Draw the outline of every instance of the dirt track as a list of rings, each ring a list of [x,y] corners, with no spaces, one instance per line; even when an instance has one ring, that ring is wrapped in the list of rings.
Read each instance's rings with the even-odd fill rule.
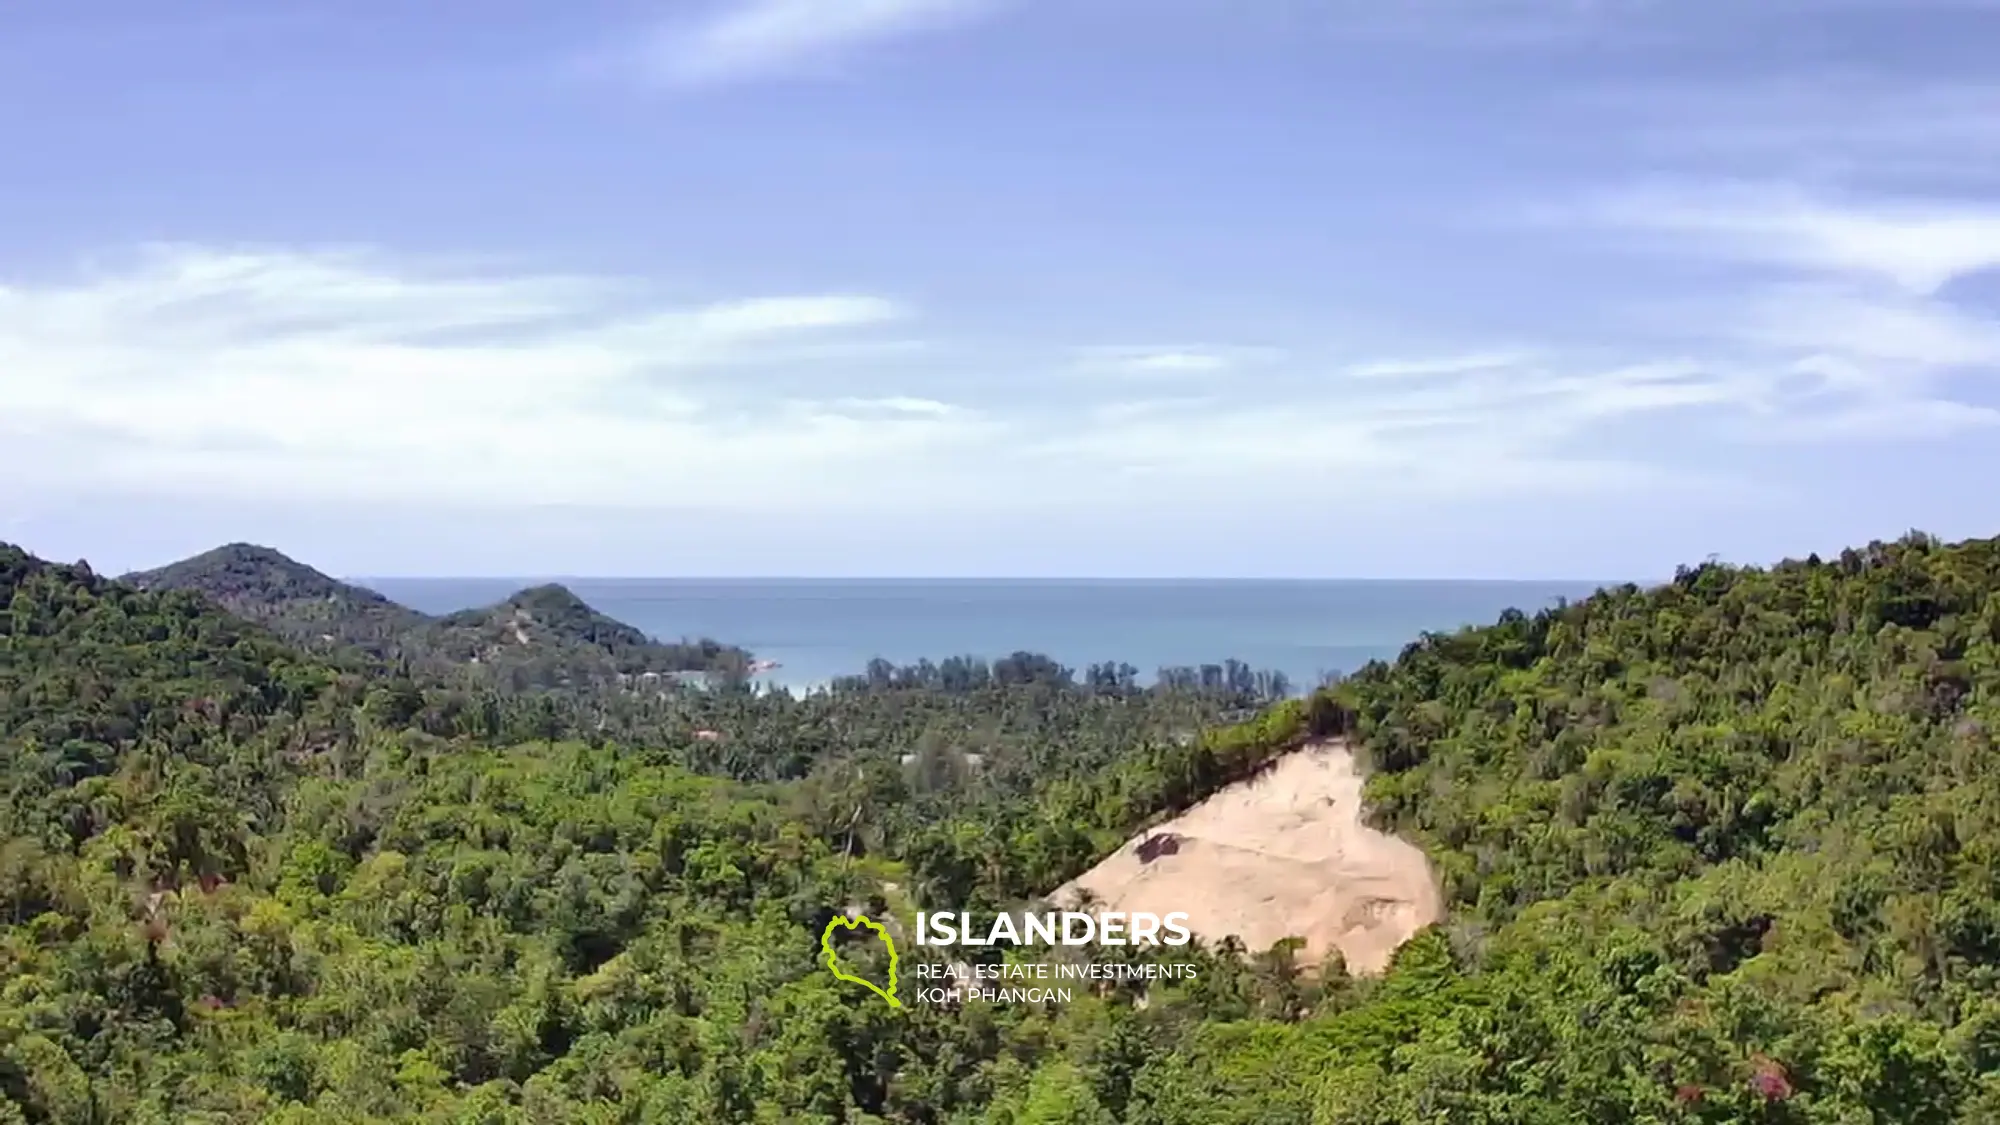
[[[1369,975],[1385,970],[1395,950],[1443,913],[1437,883],[1426,857],[1415,846],[1367,827],[1362,819],[1361,778],[1345,745],[1328,741],[1284,757],[1261,776],[1223,790],[1180,817],[1134,840],[1049,897],[1058,906],[1073,905],[1078,887],[1096,895],[1096,910],[1188,914],[1188,929],[1209,945],[1236,934],[1250,951],[1262,951],[1289,935],[1306,939],[1299,963],[1315,967],[1330,950],[1339,949],[1350,972]]]

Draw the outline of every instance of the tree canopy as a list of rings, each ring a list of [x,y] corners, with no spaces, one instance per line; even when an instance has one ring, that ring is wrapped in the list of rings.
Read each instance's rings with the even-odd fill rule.
[[[332,659],[377,665],[434,680],[454,681],[518,693],[538,689],[570,692],[609,689],[638,678],[701,672],[740,679],[747,670],[750,654],[710,639],[665,642],[597,612],[564,587],[552,583],[523,590],[497,604],[436,617],[403,606],[374,591],[338,580],[267,547],[237,542],[159,568],[125,575],[120,581],[149,591],[189,591],[206,597],[231,613],[263,625],[300,648]]]
[[[517,692],[314,654],[187,591],[139,589],[0,549],[0,1122],[734,1122],[813,1125],[1375,1125],[1621,1122],[1982,1123],[2000,1120],[2000,782],[1992,763],[2000,703],[2000,540],[1946,544],[1918,536],[1763,569],[1704,564],[1655,589],[1610,588],[1580,602],[1436,636],[1300,699],[1238,665],[1146,686],[1114,666],[1075,672],[1038,656],[874,669],[804,699],[729,686],[604,693]],[[1315,737],[1347,737],[1369,763],[1377,820],[1426,848],[1443,880],[1451,912],[1373,979],[1228,942],[1194,951],[1195,978],[1089,989],[1067,1002],[891,1008],[820,970],[818,935],[836,911],[1018,903],[1069,878],[1146,826]]]

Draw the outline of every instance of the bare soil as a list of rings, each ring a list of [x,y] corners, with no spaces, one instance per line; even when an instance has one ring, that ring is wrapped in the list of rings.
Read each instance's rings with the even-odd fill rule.
[[[1352,974],[1378,974],[1387,968],[1397,948],[1442,916],[1442,900],[1431,864],[1418,847],[1367,826],[1363,820],[1362,777],[1345,743],[1330,741],[1312,744],[1280,759],[1258,776],[1224,789],[1181,816],[1136,837],[1085,874],[1050,894],[1052,904],[1073,908],[1080,888],[1096,896],[1092,912],[1186,912],[1188,929],[1210,947],[1232,933],[1251,951],[1264,951],[1287,936],[1304,939],[1298,963],[1315,967],[1337,949]]]

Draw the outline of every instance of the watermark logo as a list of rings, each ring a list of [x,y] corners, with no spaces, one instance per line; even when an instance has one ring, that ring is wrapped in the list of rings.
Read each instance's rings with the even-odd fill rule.
[[[993,1003],[1069,1001],[1076,986],[1095,990],[1120,983],[1144,988],[1154,983],[1192,980],[1199,974],[1196,964],[1119,960],[1100,962],[1070,954],[1047,960],[1013,957],[998,963],[948,960],[942,962],[919,957],[914,966],[916,1003],[957,1006],[971,999]],[[919,947],[1010,947],[1027,952],[1037,946],[1058,947],[1125,946],[1180,947],[1193,943],[1188,913],[1087,913],[1079,911],[999,914],[977,920],[965,911],[924,911],[916,914],[913,938]],[[899,961],[893,935],[886,926],[858,914],[833,916],[820,936],[824,963],[836,979],[864,986],[896,1009],[906,1007],[897,994]],[[842,967],[834,945],[837,931],[865,929],[879,938],[888,954],[887,988]]]
[[[1026,945],[1097,946],[1187,945],[1193,936],[1186,925],[1189,915],[1183,911],[1166,914],[1109,912],[1101,914],[1072,912],[1012,915],[1004,913],[994,916],[986,927],[978,927],[970,913],[951,911],[918,913],[915,938],[918,945]]]
[[[893,1008],[901,1008],[902,1004],[896,996],[898,960],[893,938],[885,927],[860,914],[852,917],[836,916],[829,921],[822,935],[821,944],[827,967],[837,979],[863,985],[880,996]],[[833,942],[836,928],[844,928],[850,931],[863,927],[872,930],[886,947],[888,958],[888,972],[886,989],[865,978],[845,972],[840,968]]]

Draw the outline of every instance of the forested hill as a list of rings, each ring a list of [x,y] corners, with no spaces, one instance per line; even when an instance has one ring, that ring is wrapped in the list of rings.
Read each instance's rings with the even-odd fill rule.
[[[930,900],[993,904],[1080,869],[1162,803],[1195,800],[1252,752],[1305,734],[1303,704],[1286,704],[1266,734],[1190,742],[1185,734],[1255,701],[1233,691],[1141,689],[1111,679],[1086,688],[1040,657],[972,674],[979,687],[925,688],[917,673],[810,697],[670,688],[625,700],[624,724],[641,742],[605,742],[602,711],[332,667],[189,591],[143,590],[0,548],[0,1122],[766,1121],[980,1121],[1007,1082],[992,1024],[863,1005],[818,965],[818,935],[837,903]],[[1239,1005],[1240,973],[1215,961],[1217,996]],[[775,779],[737,784],[693,771]]]
[[[712,640],[663,645],[632,626],[598,613],[564,586],[549,584],[522,590],[494,606],[458,612],[435,620],[422,635],[429,651],[454,663],[533,667],[529,656],[539,647],[578,651],[567,659],[585,675],[597,679],[693,671],[745,671],[746,653]],[[580,654],[590,655],[587,664]]]
[[[920,675],[869,677],[810,699],[690,690],[632,702],[606,737],[602,712],[340,673],[187,594],[142,592],[0,549],[0,1111],[0,1122],[688,1122],[843,1125],[1574,1125],[1581,1122],[1989,1125],[2000,1113],[2000,540],[1947,545],[1917,537],[1765,569],[1702,565],[1655,589],[1615,588],[1569,606],[1415,641],[1400,657],[1234,728],[1214,724],[1251,701],[1190,686],[1137,690],[1113,677],[978,675],[947,691]],[[1199,950],[1196,978],[1081,993],[1068,1003],[890,1007],[821,968],[817,936],[837,905],[892,917],[919,904],[1006,904],[1076,874],[1140,825],[1243,777],[1306,737],[1348,736],[1370,763],[1378,820],[1423,845],[1447,882],[1448,920],[1405,946],[1383,978],[1302,973],[1288,951]]]
[[[210,598],[237,616],[263,624],[295,643],[312,649],[348,645],[382,658],[394,654],[403,640],[432,623],[428,616],[398,604],[372,590],[342,582],[267,547],[236,542],[159,568],[122,575],[119,581],[147,590],[195,592]]]
[[[145,589],[194,591],[312,651],[336,653],[351,651],[404,666],[419,678],[444,678],[486,684],[509,690],[611,686],[645,673],[713,672],[740,677],[748,665],[748,654],[713,640],[667,643],[654,640],[635,628],[599,614],[558,584],[523,590],[499,604],[435,618],[400,605],[374,591],[337,580],[269,548],[241,543],[227,545],[158,569],[127,574],[120,580]]]

